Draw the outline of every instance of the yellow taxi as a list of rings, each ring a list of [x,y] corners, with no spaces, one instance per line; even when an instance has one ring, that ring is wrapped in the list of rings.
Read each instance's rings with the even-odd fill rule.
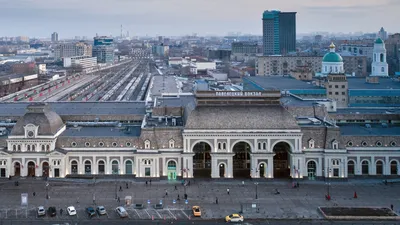
[[[225,219],[226,222],[243,222],[244,220],[243,216],[239,214],[233,214],[226,216]]]
[[[201,211],[199,206],[194,206],[192,207],[193,215],[196,217],[201,217]]]

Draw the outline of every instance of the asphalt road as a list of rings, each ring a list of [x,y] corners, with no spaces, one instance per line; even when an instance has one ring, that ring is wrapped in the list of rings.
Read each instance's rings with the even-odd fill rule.
[[[0,225],[68,225],[121,225],[125,224],[136,225],[165,225],[169,224],[180,225],[187,225],[191,224],[196,225],[206,225],[227,224],[223,221],[219,220],[197,221],[181,221],[183,222],[175,221],[153,221],[143,220],[133,221],[129,220],[97,221],[54,221],[50,222],[30,221],[20,221],[4,220],[0,221]],[[337,221],[315,220],[261,220],[257,221],[248,221],[241,223],[237,223],[235,224],[248,225],[308,225],[306,224],[315,225],[351,225],[355,224],[360,225],[381,225],[379,224],[392,225],[399,224],[399,221],[387,221],[383,222],[377,221]]]

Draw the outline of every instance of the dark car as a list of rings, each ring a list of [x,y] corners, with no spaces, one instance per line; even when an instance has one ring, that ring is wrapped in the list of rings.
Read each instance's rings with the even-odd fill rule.
[[[51,217],[56,216],[56,214],[57,212],[55,207],[49,207],[47,211],[49,216],[53,216]]]
[[[95,208],[89,207],[87,208],[86,209],[87,214],[88,212],[89,217],[92,217],[96,215],[96,213],[94,209]]]

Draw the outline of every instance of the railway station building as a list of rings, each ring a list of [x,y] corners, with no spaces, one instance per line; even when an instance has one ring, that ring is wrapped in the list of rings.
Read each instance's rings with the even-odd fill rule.
[[[400,156],[400,111],[377,108],[368,110],[353,108],[339,109],[335,112],[328,112],[324,104],[305,104],[294,101],[282,103],[281,91],[198,91],[195,95],[159,96],[149,102],[65,102],[43,103],[0,103],[0,177],[6,178],[10,176],[63,178],[102,177],[116,177],[169,180],[199,178],[232,179],[252,178],[257,179],[291,178],[298,179],[323,179],[327,177],[334,179],[371,178],[387,178],[399,176]]]

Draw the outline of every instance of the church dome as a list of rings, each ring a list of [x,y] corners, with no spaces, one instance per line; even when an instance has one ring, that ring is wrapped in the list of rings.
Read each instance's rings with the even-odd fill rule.
[[[325,55],[323,58],[323,62],[343,62],[343,59],[338,53],[334,52],[330,52],[326,54]]]
[[[376,39],[375,44],[383,44],[384,43],[382,39],[381,38],[377,38],[379,39]]]

